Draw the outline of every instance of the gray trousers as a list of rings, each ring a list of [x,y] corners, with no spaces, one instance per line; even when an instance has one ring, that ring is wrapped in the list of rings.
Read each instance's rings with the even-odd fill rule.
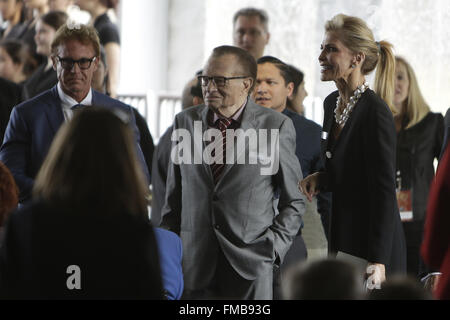
[[[205,300],[213,299],[214,300],[268,300],[272,300],[273,294],[273,272],[269,272],[261,276],[254,280],[248,280],[241,277],[229,263],[224,255],[220,251],[217,266],[214,278],[211,284],[203,290],[189,291],[184,292],[182,299]]]

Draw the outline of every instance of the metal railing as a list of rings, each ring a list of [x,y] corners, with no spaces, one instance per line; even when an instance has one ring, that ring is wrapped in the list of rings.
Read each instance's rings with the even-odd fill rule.
[[[168,127],[172,125],[175,115],[182,110],[181,105],[181,97],[177,94],[169,92],[158,92],[150,91],[146,94],[122,94],[118,96],[119,100],[136,108],[146,120],[155,143],[156,144],[159,139]],[[304,102],[305,110],[305,117],[312,120],[322,126],[323,116],[323,100],[319,97],[307,97]]]
[[[146,94],[121,94],[117,96],[119,100],[136,108],[146,120],[154,141],[156,143],[167,128],[171,125],[176,114],[181,111],[181,99],[179,95],[168,92],[161,92],[157,93],[153,91],[150,91]]]

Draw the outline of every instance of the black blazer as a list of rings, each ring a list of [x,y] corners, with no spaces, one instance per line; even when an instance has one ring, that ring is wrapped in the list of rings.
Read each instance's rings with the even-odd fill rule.
[[[76,212],[64,206],[53,206],[40,202],[36,202],[21,208],[10,216],[6,229],[3,245],[0,251],[0,297],[18,299],[162,299],[162,288],[157,246],[154,232],[149,222],[139,220],[128,214],[112,214],[105,212]],[[67,288],[67,279],[74,274],[66,269],[72,265],[78,265],[81,271],[80,276],[81,290]]]
[[[154,226],[159,226],[162,221],[161,212],[165,202],[166,181],[168,173],[168,169],[169,165],[172,146],[171,136],[173,131],[173,126],[170,126],[160,138],[154,153],[153,158],[151,175],[152,179],[152,201],[151,220]]]
[[[56,71],[52,68],[45,70],[47,63],[42,63],[36,70],[25,82],[22,91],[22,102],[32,98],[45,91],[50,89],[56,85],[58,81]]]
[[[396,133],[392,114],[384,101],[369,88],[361,97],[336,141],[332,137],[333,128],[336,124],[334,117],[334,111],[338,95],[337,91],[329,95],[324,102],[324,121],[323,130],[328,133],[328,139],[324,141],[323,148],[326,157],[325,174],[325,189],[333,192],[332,203],[330,245],[330,252],[340,251],[363,258],[371,262],[385,264],[387,273],[404,271],[406,262],[405,241],[396,200],[395,185],[395,167]]]
[[[397,160],[396,170],[400,174],[401,188],[404,190],[412,189],[413,219],[423,226],[427,206],[427,202],[430,186],[435,174],[434,169],[434,160],[439,158],[442,146],[444,133],[444,123],[442,114],[429,112],[422,120],[413,126],[407,129],[403,128],[398,132],[397,139]],[[422,234],[417,236],[421,238]]]
[[[15,83],[0,77],[0,146],[2,145],[3,139],[9,120],[11,112],[14,106],[20,102],[21,86]]]

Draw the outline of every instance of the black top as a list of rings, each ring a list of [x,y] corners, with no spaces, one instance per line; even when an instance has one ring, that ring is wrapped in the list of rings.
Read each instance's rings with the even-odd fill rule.
[[[173,126],[170,126],[160,138],[157,147],[155,148],[154,157],[152,165],[151,178],[152,176],[152,202],[151,219],[154,226],[159,226],[162,221],[161,211],[165,201],[166,181],[167,177],[172,144],[171,137],[173,130]]]
[[[0,145],[2,144],[4,135],[10,116],[12,110],[14,106],[18,104],[20,101],[21,90],[21,86],[15,83],[0,77],[0,138]]]
[[[139,144],[143,154],[150,176],[152,171],[152,162],[154,150],[154,145],[153,140],[146,121],[144,117],[140,114],[136,108],[132,107],[135,116],[136,124],[140,134],[140,142]]]
[[[41,64],[38,68],[24,84],[22,92],[22,101],[28,100],[49,89],[56,85],[58,81],[57,78],[57,74],[55,70],[51,67],[45,71],[45,67],[47,66],[47,63]]]
[[[148,221],[141,220],[129,214],[111,214],[107,212],[77,212],[64,206],[54,206],[39,201],[21,208],[10,216],[6,229],[3,246],[0,250],[0,298],[20,299],[162,299],[162,288],[157,245],[153,229]],[[77,276],[82,289],[73,289],[73,285],[77,284]],[[69,269],[70,265],[79,267],[79,272]]]
[[[105,46],[107,44],[111,42],[116,43],[120,45],[120,37],[118,29],[116,25],[110,20],[110,19],[106,12],[105,14],[101,15],[97,17],[94,23],[94,27],[98,32],[101,45]]]
[[[338,95],[337,91],[328,96],[324,102],[324,120],[323,131],[328,133],[328,137],[323,146],[326,158],[324,179],[327,190],[333,192],[332,201],[331,230],[329,243],[331,252],[341,251],[367,260],[373,263],[381,263],[385,265],[387,274],[405,271],[406,263],[405,241],[396,199],[395,180],[395,166],[396,132],[392,114],[385,102],[373,91],[368,89],[361,96],[340,134],[335,142],[329,143],[335,126],[334,111]]]
[[[397,155],[396,170],[400,172],[401,186],[401,190],[412,190],[413,220],[423,221],[425,217],[428,196],[430,185],[434,176],[434,168],[433,161],[439,157],[443,141],[444,131],[444,123],[442,114],[429,112],[422,120],[413,126],[407,129],[402,128],[397,135]]]

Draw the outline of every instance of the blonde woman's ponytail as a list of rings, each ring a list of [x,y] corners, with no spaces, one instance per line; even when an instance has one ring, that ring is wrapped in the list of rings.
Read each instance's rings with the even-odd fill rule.
[[[386,41],[381,41],[377,44],[379,48],[379,58],[376,71],[374,85],[374,90],[386,103],[390,109],[395,116],[398,112],[395,107],[393,101],[395,90],[395,56],[393,52],[393,48],[392,44]]]

